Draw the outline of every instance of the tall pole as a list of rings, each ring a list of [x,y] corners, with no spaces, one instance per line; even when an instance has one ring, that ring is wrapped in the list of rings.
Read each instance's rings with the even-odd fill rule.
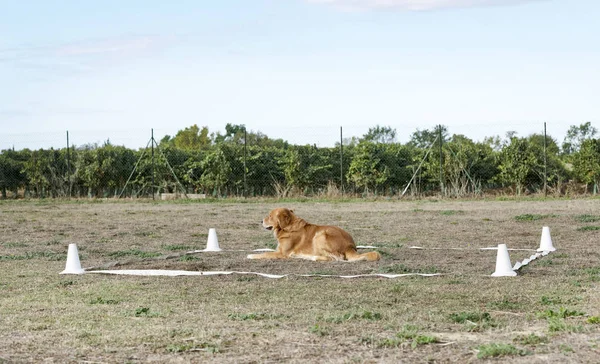
[[[151,129],[151,150],[152,170],[152,184],[151,189],[153,201],[155,198],[154,190],[155,180],[155,174],[154,155],[154,142],[153,129]]]
[[[343,181],[343,130],[341,125],[340,127],[340,186],[342,197],[344,192]]]
[[[71,181],[70,162],[70,152],[69,137],[69,133],[67,129],[66,133],[67,143],[67,166],[68,186],[68,197],[71,198]]]
[[[443,156],[442,152],[443,142],[442,133],[442,129],[441,125],[438,125],[438,129],[439,135],[438,133],[439,143],[439,153],[440,163],[439,174],[440,184],[441,194],[444,195],[443,171]]]
[[[547,197],[547,141],[546,126],[546,122],[544,122],[544,144],[543,142],[544,152],[544,196]]]
[[[244,155],[243,164],[244,172],[243,176],[244,180],[244,198],[248,197],[247,196],[247,171],[246,166],[247,152],[247,131],[245,127],[244,128]]]

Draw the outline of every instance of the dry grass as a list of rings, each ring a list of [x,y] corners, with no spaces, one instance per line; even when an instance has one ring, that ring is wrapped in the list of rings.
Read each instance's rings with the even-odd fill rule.
[[[381,202],[198,203],[5,201],[0,206],[0,362],[85,362],[211,361],[218,362],[466,362],[492,358],[514,362],[594,362],[599,354],[599,309],[600,254],[598,250],[598,231],[582,228],[598,222],[581,216],[597,216],[600,200],[511,201]],[[372,263],[251,261],[244,258],[249,250],[273,245],[273,236],[260,228],[260,220],[271,208],[282,205],[294,208],[298,215],[312,222],[342,226],[354,236],[358,244],[378,246],[384,260]],[[83,265],[128,268],[253,271],[282,274],[292,273],[333,274],[436,272],[443,275],[430,278],[414,277],[394,279],[376,278],[346,279],[291,276],[277,280],[245,275],[202,277],[125,277],[97,275],[62,276],[68,243],[77,243]],[[550,225],[557,252],[529,264],[516,278],[491,278],[496,252],[477,249],[504,243],[511,248],[537,248],[542,225]],[[224,252],[183,255],[184,251],[204,248],[209,227],[216,228]],[[513,263],[531,255],[528,251],[511,251]],[[461,248],[449,250],[416,250],[407,248],[414,245],[429,248]]]

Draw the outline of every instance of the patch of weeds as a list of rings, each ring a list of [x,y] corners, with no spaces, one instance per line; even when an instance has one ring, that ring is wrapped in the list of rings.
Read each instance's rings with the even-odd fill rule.
[[[20,248],[29,246],[25,243],[21,242],[6,242],[1,244],[7,248]]]
[[[538,318],[562,318],[562,319],[570,317],[580,316],[584,316],[586,314],[583,312],[578,311],[574,310],[570,310],[563,307],[560,307],[558,311],[555,311],[551,309],[546,310],[541,312],[537,314]]]
[[[595,222],[600,221],[600,216],[596,215],[582,214],[584,215],[578,215],[574,217],[575,220],[582,223]]]
[[[562,298],[554,297],[542,296],[540,300],[541,304],[546,305],[556,305],[561,304],[564,302],[560,299]]]
[[[575,352],[573,348],[570,346],[566,344],[560,344],[559,346],[559,350],[563,353],[573,353]]]
[[[549,342],[548,338],[544,336],[539,336],[535,334],[531,333],[533,334],[525,335],[520,335],[514,338],[513,341],[522,345],[537,346],[535,345],[545,344]]]
[[[309,328],[309,332],[316,335],[321,336],[321,337],[326,336],[330,333],[328,331],[325,327],[319,326],[317,323]]]
[[[66,254],[62,253],[57,253],[49,251],[44,251],[40,252],[28,252],[23,255],[0,255],[0,261],[7,260],[5,261],[12,260],[31,260],[36,259],[45,258],[50,261],[57,261],[66,260]]]
[[[459,313],[454,313],[450,314],[450,319],[456,323],[465,324],[469,331],[480,331],[489,328],[498,326],[497,324],[488,312],[461,312]]]
[[[484,344],[477,347],[478,352],[477,357],[479,359],[496,358],[506,356],[513,356],[518,355],[520,356],[531,355],[531,352],[527,351],[528,350],[519,349],[514,346],[510,344],[502,344],[492,343],[490,344]]]
[[[600,324],[600,317],[598,316],[591,316],[585,321],[590,324]]]
[[[441,215],[450,216],[464,213],[463,211],[459,210],[442,210],[444,211],[440,211],[440,213]]]
[[[53,239],[45,243],[45,245],[49,246],[54,245],[58,245],[62,243],[61,240],[54,238],[56,239]]]
[[[276,243],[278,242],[274,242],[270,241],[266,243],[266,248],[272,249],[274,250],[276,249],[278,244]]]
[[[119,302],[121,301],[110,299],[105,299],[101,297],[97,297],[90,300],[90,304],[112,304],[112,305],[121,303]]]
[[[414,350],[417,346],[430,344],[439,342],[439,339],[434,336],[424,335],[417,335],[413,340],[411,344],[411,346]]]
[[[560,263],[556,263],[553,259],[546,259],[544,260],[537,260],[535,264],[539,267],[550,266],[556,265]]]
[[[568,258],[568,254],[564,253],[554,253],[556,254],[552,254],[552,257],[556,259],[561,259]]]
[[[572,325],[567,323],[563,318],[556,317],[548,318],[548,331],[552,333],[561,332],[577,333],[583,331],[583,326],[579,325]]]
[[[239,282],[249,282],[257,280],[257,277],[249,275],[243,275],[235,279]]]
[[[190,343],[186,342],[186,343],[175,344],[171,344],[167,346],[166,351],[170,353],[177,353],[192,352],[203,351],[211,353],[219,353],[220,351],[218,346],[212,343],[205,343],[207,342],[199,343]]]
[[[415,208],[414,210],[413,208],[413,212],[424,212],[425,210],[419,208]]]
[[[515,220],[520,222],[535,221],[536,221],[548,218],[558,217],[558,215],[552,214],[521,214],[523,215],[518,215],[514,217]]]
[[[134,312],[134,316],[137,317],[159,317],[160,315],[159,313],[150,311],[150,308],[148,307],[138,307]]]
[[[235,321],[249,321],[247,320],[257,321],[276,318],[280,317],[281,316],[264,313],[251,313],[245,314],[237,313],[233,313],[228,315],[228,318]]]
[[[410,342],[410,345],[413,349],[421,345],[425,345],[439,342],[439,339],[434,336],[427,335],[423,335],[418,333],[418,327],[411,325],[405,325],[402,330],[403,331],[398,332],[394,338],[388,338],[384,339],[378,343],[378,347],[397,347],[404,343]]]
[[[71,286],[75,284],[75,281],[71,280],[66,280],[68,281],[62,281],[57,284],[58,287],[62,287],[65,288]]]
[[[519,310],[523,308],[523,304],[517,301],[511,300],[506,298],[501,301],[497,301],[491,302],[488,305],[489,308],[492,308],[500,310]]]
[[[397,338],[404,339],[412,339],[416,337],[418,333],[418,327],[413,325],[404,325],[402,331],[398,332],[396,335]]]
[[[353,320],[369,320],[373,321],[377,320],[381,320],[382,316],[380,313],[368,311],[364,311],[358,314],[356,313],[347,313],[343,315],[325,318],[324,321],[331,323],[340,323]]]
[[[176,245],[163,245],[162,248],[169,251],[180,251],[185,250],[189,251],[194,250],[194,247],[193,247],[186,245],[178,244],[174,244]]]
[[[596,231],[600,230],[600,226],[585,226],[577,228],[577,231]]]
[[[402,264],[393,264],[395,265],[386,266],[379,268],[378,272],[388,274],[399,274],[412,273],[429,274],[438,273],[438,269],[436,267],[432,266],[420,268],[411,268],[406,266]]]
[[[198,257],[190,254],[187,254],[182,256],[177,260],[182,261],[195,261],[202,260]]]
[[[136,232],[132,235],[142,237],[156,238],[160,237],[159,235],[154,232],[148,231],[143,231],[139,232]]]
[[[108,254],[110,257],[115,258],[130,256],[136,256],[140,258],[149,258],[161,256],[161,254],[160,253],[152,252],[147,252],[137,249],[128,249],[130,250],[125,250],[112,252]]]

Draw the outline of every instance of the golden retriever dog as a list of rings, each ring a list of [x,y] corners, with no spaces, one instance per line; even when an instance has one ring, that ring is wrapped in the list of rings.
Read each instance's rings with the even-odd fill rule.
[[[380,254],[375,251],[360,254],[357,251],[355,243],[351,235],[339,227],[331,226],[314,225],[296,216],[292,210],[284,208],[273,209],[263,220],[262,224],[265,229],[272,230],[278,242],[277,251],[247,255],[248,259],[277,259],[298,258],[316,261],[339,261],[343,260],[352,261],[375,261],[380,259]]]

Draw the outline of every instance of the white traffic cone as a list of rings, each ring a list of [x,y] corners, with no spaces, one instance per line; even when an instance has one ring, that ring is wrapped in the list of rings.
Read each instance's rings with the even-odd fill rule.
[[[496,270],[492,275],[493,277],[512,276],[516,276],[517,274],[513,269],[511,264],[509,255],[508,250],[506,244],[499,244],[497,253]]]
[[[545,226],[542,230],[541,240],[540,244],[540,248],[537,249],[537,251],[545,251],[552,252],[556,250],[553,246],[549,227]]]
[[[86,272],[82,269],[80,261],[77,247],[75,243],[70,243],[68,249],[67,260],[65,270],[59,274],[82,274]]]
[[[209,230],[207,244],[206,249],[202,250],[207,252],[210,251],[222,251],[222,250],[219,246],[216,230],[214,228],[210,228]]]

